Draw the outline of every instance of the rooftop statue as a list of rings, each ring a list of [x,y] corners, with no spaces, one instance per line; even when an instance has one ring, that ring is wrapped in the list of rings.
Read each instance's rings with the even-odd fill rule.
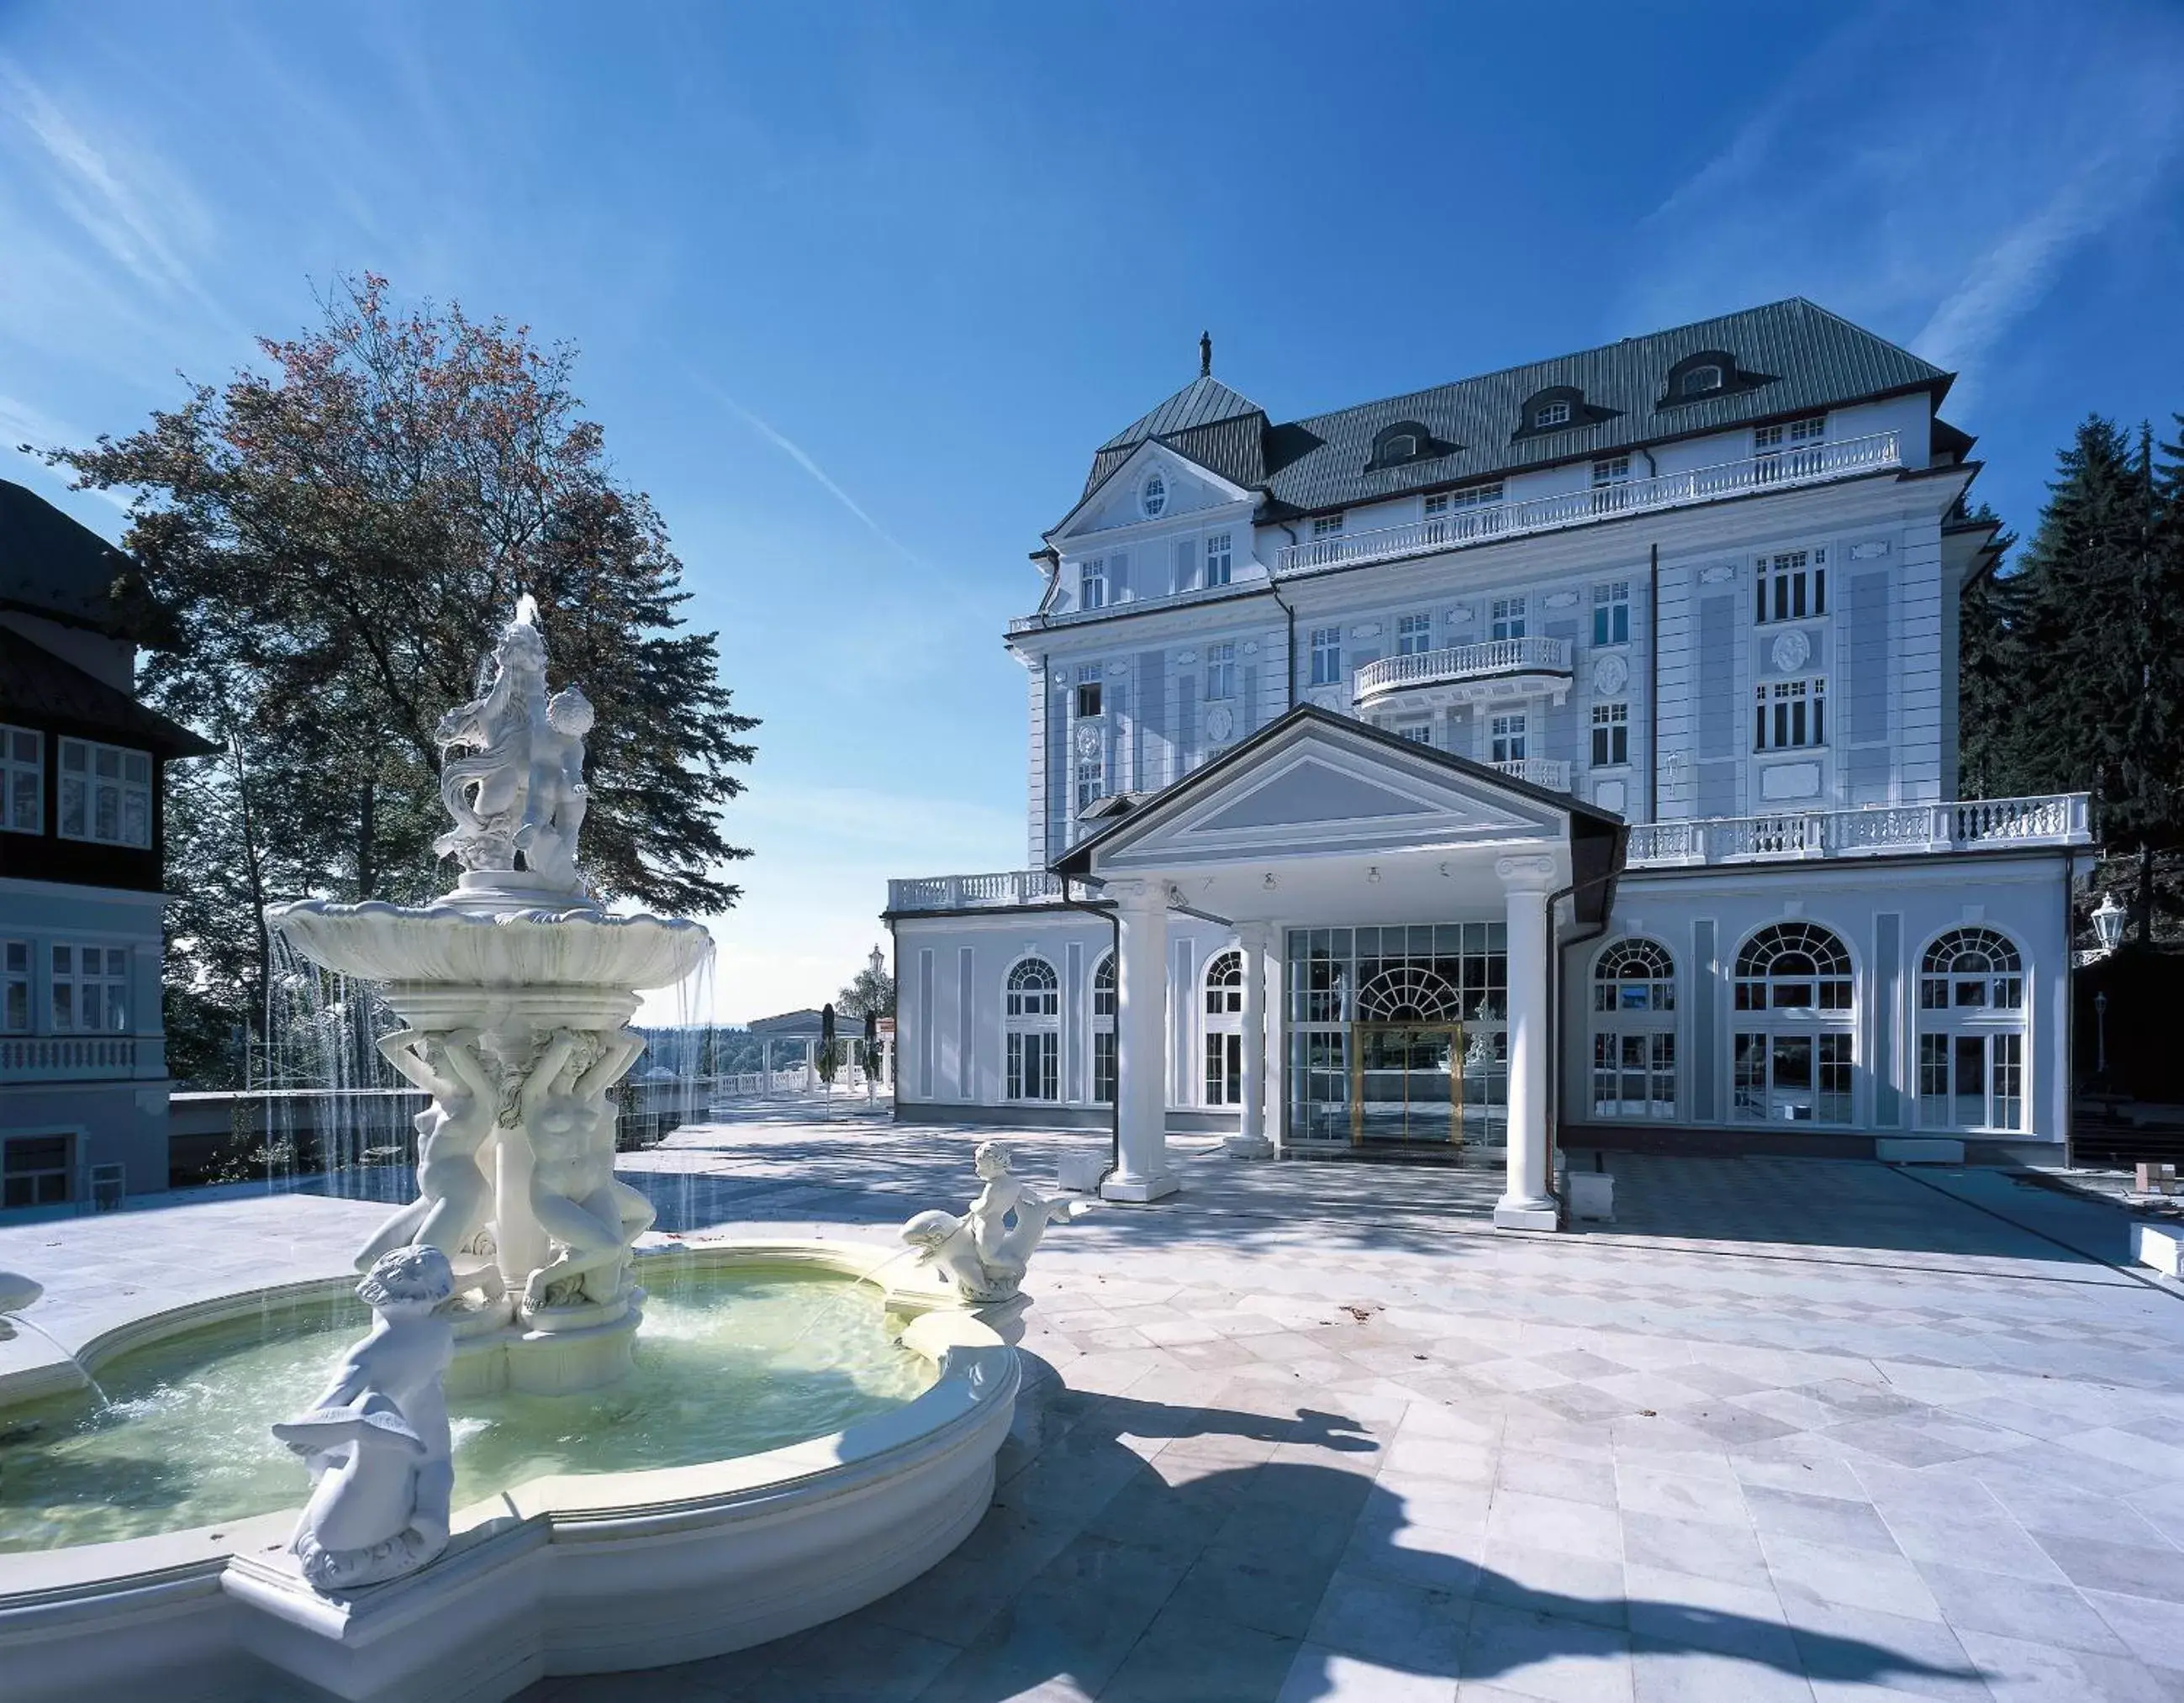
[[[521,867],[557,891],[582,897],[588,892],[576,865],[577,838],[589,797],[584,777],[584,739],[593,726],[593,708],[575,686],[548,696],[545,651],[535,599],[527,593],[519,598],[515,615],[504,627],[490,659],[492,677],[480,696],[448,712],[435,732],[443,752],[441,798],[455,826],[433,842],[436,852],[455,856],[467,871],[513,871]]]

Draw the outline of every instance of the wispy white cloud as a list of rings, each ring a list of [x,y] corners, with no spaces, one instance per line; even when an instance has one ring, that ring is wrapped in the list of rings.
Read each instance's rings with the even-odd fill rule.
[[[1979,361],[2042,298],[2070,258],[2177,180],[2184,120],[2175,92],[2184,75],[2184,14],[2154,8],[2059,8],[2021,1],[1938,15],[1888,3],[1850,15],[1775,87],[1754,91],[1750,112],[1725,142],[1640,223],[1630,282],[1618,311],[1626,330],[1687,320],[1793,293],[1806,295],[1908,342],[1938,365],[1975,369],[1952,395],[1954,409],[1964,409]]]
[[[97,144],[48,92],[9,59],[0,58],[0,92],[42,156],[47,187],[53,204],[103,251],[148,287],[161,291],[179,291],[203,301],[205,296],[192,270],[181,255],[168,227],[196,216],[194,199],[178,197],[177,185],[161,183],[157,203],[113,153],[112,145]]]
[[[913,550],[891,534],[799,444],[710,381],[700,378],[698,387],[768,442],[788,457],[878,539],[914,565],[922,568],[930,565]]]

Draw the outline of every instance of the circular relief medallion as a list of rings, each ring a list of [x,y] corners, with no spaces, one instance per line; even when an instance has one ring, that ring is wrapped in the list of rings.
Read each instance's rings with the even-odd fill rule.
[[[1775,638],[1772,648],[1772,659],[1777,671],[1786,673],[1794,671],[1803,666],[1811,654],[1811,644],[1808,635],[1801,630],[1792,629],[1783,632]]]
[[[1216,743],[1225,742],[1234,730],[1234,716],[1230,710],[1224,705],[1216,705],[1208,710],[1206,720],[1206,729],[1208,737]]]
[[[1596,695],[1612,698],[1622,693],[1629,681],[1629,666],[1622,655],[1611,654],[1600,657],[1595,664],[1592,684]]]
[[[1075,743],[1079,754],[1089,758],[1098,754],[1101,744],[1100,729],[1096,724],[1087,721],[1079,723],[1075,732]]]

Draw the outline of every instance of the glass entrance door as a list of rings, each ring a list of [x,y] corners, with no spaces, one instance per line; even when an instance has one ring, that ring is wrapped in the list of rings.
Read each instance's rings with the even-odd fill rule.
[[[1360,1022],[1351,1025],[1350,1138],[1353,1148],[1381,1142],[1461,1146],[1463,1035],[1461,1024],[1443,1023]]]

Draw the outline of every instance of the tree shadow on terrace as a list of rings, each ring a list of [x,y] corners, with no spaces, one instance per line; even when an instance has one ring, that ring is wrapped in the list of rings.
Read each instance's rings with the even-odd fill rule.
[[[1872,1684],[1980,1684],[1970,1669],[1818,1629],[1688,1602],[1624,1595],[1619,1567],[1519,1549],[1507,1568],[1487,1566],[1489,1484],[1402,1473],[1379,1483],[1372,1473],[1387,1435],[1338,1411],[1306,1406],[1285,1417],[1074,1392],[1029,1355],[1028,1386],[992,1511],[960,1549],[925,1575],[860,1613],[770,1645],[671,1670],[692,1695],[770,1703],[827,1696],[986,1703],[1026,1697],[1097,1697],[1104,1702],[1304,1703],[1359,1683],[1354,1664],[1430,1681],[1496,1680],[1587,1662],[1618,1669],[1635,1648],[1652,1661],[1687,1656],[1748,1666],[1753,1690],[1774,1676]],[[560,1702],[631,1694],[578,1683],[538,1694]],[[1618,1586],[1589,1591],[1585,1579],[1610,1576]]]

